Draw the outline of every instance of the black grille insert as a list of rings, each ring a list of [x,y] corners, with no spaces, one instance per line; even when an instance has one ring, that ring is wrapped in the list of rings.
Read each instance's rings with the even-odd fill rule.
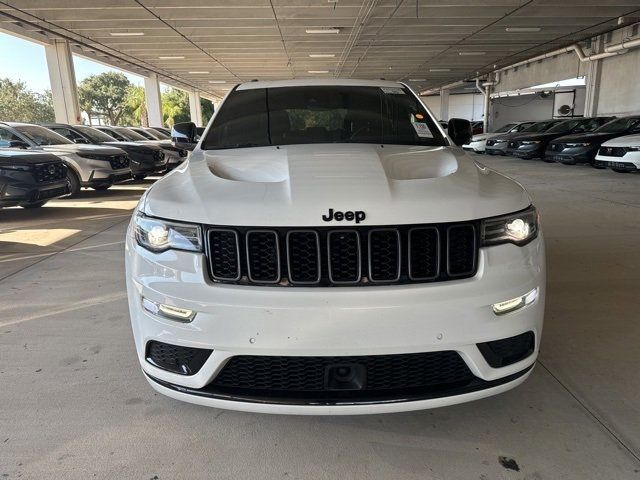
[[[67,167],[61,162],[53,162],[49,163],[41,164],[34,165],[34,169],[35,177],[37,183],[46,183],[60,180],[66,177],[67,171]]]
[[[365,356],[302,357],[284,356],[235,356],[230,359],[209,386],[218,390],[226,391],[242,395],[256,394],[262,396],[301,396],[310,395],[321,399],[323,393],[329,396],[339,395],[333,389],[329,373],[343,365],[347,365],[354,370],[361,370],[364,383],[346,391],[340,391],[340,395],[350,395],[363,396],[414,391],[435,391],[467,385],[476,379],[458,353],[453,351],[441,351],[423,353]]]
[[[238,234],[235,231],[226,229],[212,229],[208,231],[211,263],[211,272],[214,279],[219,280],[228,280],[232,281],[239,280],[241,275],[240,266]]]
[[[125,168],[129,167],[130,163],[129,158],[125,155],[115,155],[109,157],[109,161],[112,169],[116,170]]]
[[[148,341],[146,348],[146,360],[153,365],[162,369],[183,375],[193,375],[199,371],[211,354],[213,350],[174,345],[156,341]]]
[[[491,367],[496,368],[507,366],[522,360],[532,354],[535,348],[535,337],[534,332],[530,331],[516,336],[478,344],[477,346],[487,362]]]
[[[278,235],[275,231],[261,230],[248,231],[246,236],[247,252],[248,276],[251,281],[259,283],[277,283],[280,279],[280,263]]]
[[[334,229],[330,227],[301,228],[279,227],[268,229],[257,227],[206,227],[207,251],[210,277],[215,281],[248,284],[287,286],[368,286],[380,284],[435,282],[472,277],[477,269],[479,221],[473,222],[385,227],[355,226],[349,229]]]

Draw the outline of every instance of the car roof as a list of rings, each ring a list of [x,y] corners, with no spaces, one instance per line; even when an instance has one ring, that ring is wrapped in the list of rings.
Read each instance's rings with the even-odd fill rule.
[[[352,79],[336,78],[328,78],[326,79],[296,79],[269,81],[255,81],[239,84],[236,89],[239,90],[246,90],[268,88],[292,87],[305,86],[354,86],[377,87],[385,87],[396,88],[405,86],[402,83],[393,81],[377,80]]]

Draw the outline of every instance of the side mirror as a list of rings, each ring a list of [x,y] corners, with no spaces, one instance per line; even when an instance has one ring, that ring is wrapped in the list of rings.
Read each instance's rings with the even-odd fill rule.
[[[86,139],[79,137],[73,139],[73,142],[77,144],[87,144],[89,143]]]
[[[183,123],[179,123],[174,125],[171,130],[171,138],[173,146],[192,151],[196,147],[198,140],[198,134],[196,125],[191,122],[187,122]]]
[[[451,139],[457,146],[461,146],[470,142],[472,137],[472,130],[471,123],[467,120],[459,118],[451,118],[448,123],[448,134]]]
[[[0,147],[3,148],[14,148],[25,149],[29,148],[29,145],[25,142],[21,140],[0,140]]]

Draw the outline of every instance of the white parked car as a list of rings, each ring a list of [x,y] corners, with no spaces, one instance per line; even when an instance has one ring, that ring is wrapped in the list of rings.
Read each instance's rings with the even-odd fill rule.
[[[627,135],[610,140],[602,144],[595,158],[594,166],[611,168],[614,171],[621,173],[640,171],[640,135]]]
[[[471,135],[468,121],[452,119],[448,126],[453,138],[449,138],[415,93],[399,82],[336,79],[249,82],[231,89],[185,164],[150,187],[135,210],[126,238],[126,279],[135,346],[145,377],[157,391],[177,399],[208,406],[256,412],[299,414],[364,414],[415,410],[461,403],[504,392],[523,382],[532,373],[542,333],[545,292],[545,249],[536,211],[522,185],[474,161],[459,146]],[[172,137],[185,147],[198,139],[195,124],[175,125]]]
[[[463,149],[472,151],[476,153],[485,153],[486,143],[488,139],[492,138],[505,133],[516,133],[530,126],[536,122],[518,122],[516,123],[510,123],[505,125],[493,132],[474,135],[469,143],[463,145]]]

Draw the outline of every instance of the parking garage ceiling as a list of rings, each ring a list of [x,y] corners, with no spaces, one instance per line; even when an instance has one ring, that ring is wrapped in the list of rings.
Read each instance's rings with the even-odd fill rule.
[[[154,72],[169,83],[219,95],[235,83],[256,79],[329,76],[361,78],[382,78],[407,81],[417,89],[431,88],[466,78],[580,41],[627,23],[637,22],[640,15],[640,0],[528,0],[236,0],[232,1],[213,0],[17,0],[0,2],[0,28],[46,42],[57,37],[71,40],[74,52],[125,69],[144,74]]]

